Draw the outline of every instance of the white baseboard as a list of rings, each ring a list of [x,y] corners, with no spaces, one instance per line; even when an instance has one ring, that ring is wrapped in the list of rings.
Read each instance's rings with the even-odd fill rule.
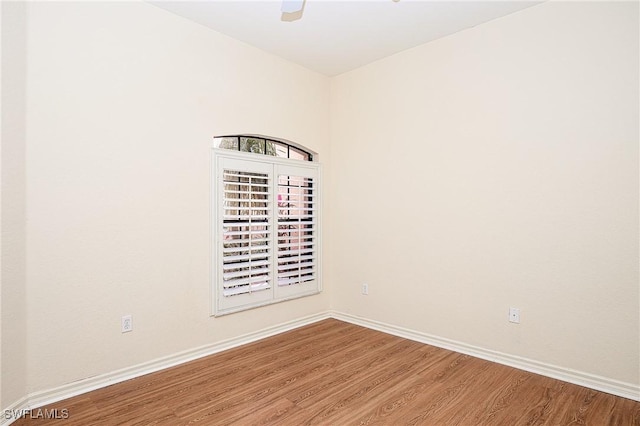
[[[213,344],[181,352],[123,369],[77,381],[54,388],[29,394],[2,411],[0,421],[0,426],[8,426],[16,420],[6,413],[16,413],[22,410],[30,410],[104,387],[181,364],[297,328],[329,318],[336,319],[412,340],[450,350],[560,380],[630,399],[640,401],[640,386],[549,364],[525,358],[494,351],[452,340],[340,312],[326,311]]]
[[[330,312],[323,312],[267,328],[254,332],[213,344],[199,347],[112,372],[84,379],[47,390],[31,393],[26,397],[12,405],[9,409],[17,410],[31,410],[88,392],[111,385],[191,361],[229,349],[259,340],[313,323],[330,318]],[[3,410],[0,426],[8,426],[16,419],[7,419]]]
[[[633,384],[541,362],[513,355],[503,353],[424,333],[352,315],[338,312],[332,312],[331,317],[340,320],[383,332],[423,343],[465,354],[493,362],[564,381],[640,402],[640,386]]]
[[[2,411],[0,419],[0,426],[8,426],[21,417],[21,414],[28,410],[28,397],[23,397]]]

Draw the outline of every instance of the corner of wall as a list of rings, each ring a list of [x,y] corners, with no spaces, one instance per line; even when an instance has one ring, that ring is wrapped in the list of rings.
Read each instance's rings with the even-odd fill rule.
[[[4,106],[1,110],[1,158],[0,172],[1,198],[0,202],[1,214],[1,230],[0,321],[2,325],[0,332],[0,409],[15,406],[26,394],[26,300],[25,267],[26,224],[25,209],[25,163],[26,41],[26,2],[2,2],[0,16],[2,24],[1,47],[1,99]]]

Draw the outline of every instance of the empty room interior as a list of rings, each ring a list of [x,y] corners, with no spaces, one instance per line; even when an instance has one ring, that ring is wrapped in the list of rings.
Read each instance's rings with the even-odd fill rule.
[[[131,1],[2,1],[1,6],[1,150],[0,425],[51,422],[82,424],[409,424],[640,424],[639,143],[639,1],[215,1]]]

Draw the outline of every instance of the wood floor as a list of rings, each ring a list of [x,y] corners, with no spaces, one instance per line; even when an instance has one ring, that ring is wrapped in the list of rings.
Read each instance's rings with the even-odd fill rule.
[[[15,425],[50,424],[71,425],[238,425],[261,424],[296,425],[308,424],[337,425],[383,424],[388,425],[420,424],[425,425],[640,425],[640,403],[567,383],[334,320],[327,320],[169,369],[91,392],[43,408],[68,412],[68,420],[20,419]]]

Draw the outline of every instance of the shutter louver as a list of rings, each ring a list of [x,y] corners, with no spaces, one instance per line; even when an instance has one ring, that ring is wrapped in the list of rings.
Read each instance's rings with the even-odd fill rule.
[[[270,220],[271,213],[270,192],[271,182],[268,174],[225,169],[223,173],[223,236],[222,263],[223,297],[229,297],[271,289],[272,283],[271,262],[272,250],[271,246],[272,232]]]
[[[278,180],[278,213],[277,217],[278,231],[278,238],[277,251],[278,255],[277,276],[279,286],[287,286],[305,283],[316,279],[317,229],[314,179],[310,177],[286,175],[279,175]]]

